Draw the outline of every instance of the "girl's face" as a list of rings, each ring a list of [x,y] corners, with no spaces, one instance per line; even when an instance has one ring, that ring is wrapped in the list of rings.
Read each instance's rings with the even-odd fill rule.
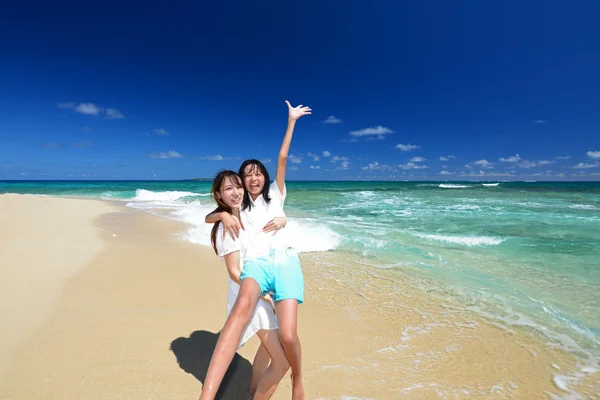
[[[260,170],[257,165],[252,164],[247,166],[244,170],[244,186],[248,191],[251,197],[255,199],[261,194],[264,187],[265,182],[265,178]]]
[[[233,209],[239,208],[242,202],[244,194],[244,189],[241,182],[239,178],[236,177],[234,181],[233,178],[225,178],[221,186],[219,194],[221,201]]]

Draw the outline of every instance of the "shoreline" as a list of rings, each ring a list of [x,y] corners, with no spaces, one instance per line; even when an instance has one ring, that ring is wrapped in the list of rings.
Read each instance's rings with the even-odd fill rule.
[[[225,319],[226,270],[211,249],[188,243],[176,237],[185,226],[182,222],[156,216],[106,200],[57,199],[50,201],[78,204],[91,215],[89,202],[109,203],[110,207],[92,222],[92,230],[99,234],[103,247],[66,279],[53,309],[10,358],[7,393],[0,386],[0,398],[33,398],[42,393],[49,398],[194,398],[200,393],[203,363]],[[598,372],[582,376],[582,386],[560,376],[573,369],[576,359],[564,351],[547,348],[541,340],[518,329],[511,332],[492,324],[462,306],[441,301],[384,270],[370,271],[365,266],[349,265],[334,252],[301,254],[305,276],[307,301],[300,309],[299,332],[303,345],[307,398],[336,399],[345,396],[372,398],[428,398],[432,397],[539,398],[551,393],[565,397],[569,392],[559,388],[576,389],[582,395],[592,395],[598,386]],[[259,343],[253,337],[239,352],[238,363],[242,379]],[[290,386],[286,376],[279,387],[273,399],[289,398]],[[26,196],[36,200],[42,208],[47,197]],[[0,213],[6,208],[5,196],[0,196]],[[26,239],[32,232],[24,230],[20,234]],[[26,209],[32,204],[11,204]],[[70,222],[81,224],[81,217]]]

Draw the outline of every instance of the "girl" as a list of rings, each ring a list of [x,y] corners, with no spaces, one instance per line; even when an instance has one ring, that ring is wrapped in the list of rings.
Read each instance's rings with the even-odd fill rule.
[[[293,390],[291,399],[304,400],[304,392],[301,368],[301,346],[297,333],[297,321],[298,305],[303,302],[303,277],[298,256],[286,239],[284,227],[285,222],[277,217],[284,217],[283,206],[286,195],[285,178],[287,159],[296,121],[304,115],[311,114],[311,108],[301,106],[293,107],[286,101],[288,108],[288,125],[279,153],[275,182],[271,187],[268,171],[259,160],[246,160],[239,169],[246,189],[241,214],[244,230],[248,236],[248,251],[245,258],[239,294],[218,340],[207,374],[200,399],[213,399],[235,352],[235,346],[242,334],[243,328],[249,320],[260,296],[270,292],[274,293],[274,297],[279,325],[280,340],[292,370]],[[206,223],[215,223],[222,220],[224,229],[234,235],[241,232],[241,224],[226,213],[217,210],[206,217]]]
[[[289,366],[278,336],[277,327],[277,321],[273,311],[272,301],[268,296],[258,302],[257,307],[243,333],[238,348],[256,333],[262,343],[254,359],[249,394],[256,399],[266,399],[270,398]],[[211,232],[211,242],[216,253],[225,260],[229,276],[228,303],[227,312],[228,316],[238,295],[241,271],[240,263],[245,257],[246,250],[244,234],[239,238],[235,238],[223,231],[222,224],[216,223]],[[217,210],[239,219],[239,209],[244,197],[244,191],[240,177],[234,171],[222,171],[217,174],[213,182],[211,193],[217,203]]]

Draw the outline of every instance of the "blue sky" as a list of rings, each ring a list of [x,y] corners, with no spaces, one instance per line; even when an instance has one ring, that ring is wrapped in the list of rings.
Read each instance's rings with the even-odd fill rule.
[[[312,106],[313,114],[299,121],[292,145],[288,179],[475,179],[600,180],[600,50],[600,3],[592,1],[571,2],[545,1],[459,2],[426,0],[417,2],[384,1],[222,2],[59,2],[16,2],[4,7],[0,19],[0,179],[178,179],[213,176],[221,168],[236,169],[244,158],[260,158],[273,172],[288,113],[284,101]]]

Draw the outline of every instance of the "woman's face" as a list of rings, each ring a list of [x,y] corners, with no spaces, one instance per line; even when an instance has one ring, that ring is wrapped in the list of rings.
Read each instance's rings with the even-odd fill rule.
[[[221,201],[233,209],[239,208],[242,202],[244,194],[244,189],[241,182],[239,178],[236,177],[235,180],[229,177],[224,179],[219,193]]]
[[[265,181],[265,177],[261,172],[257,165],[251,164],[246,166],[244,170],[244,186],[249,193],[254,200],[261,194],[264,187]]]

